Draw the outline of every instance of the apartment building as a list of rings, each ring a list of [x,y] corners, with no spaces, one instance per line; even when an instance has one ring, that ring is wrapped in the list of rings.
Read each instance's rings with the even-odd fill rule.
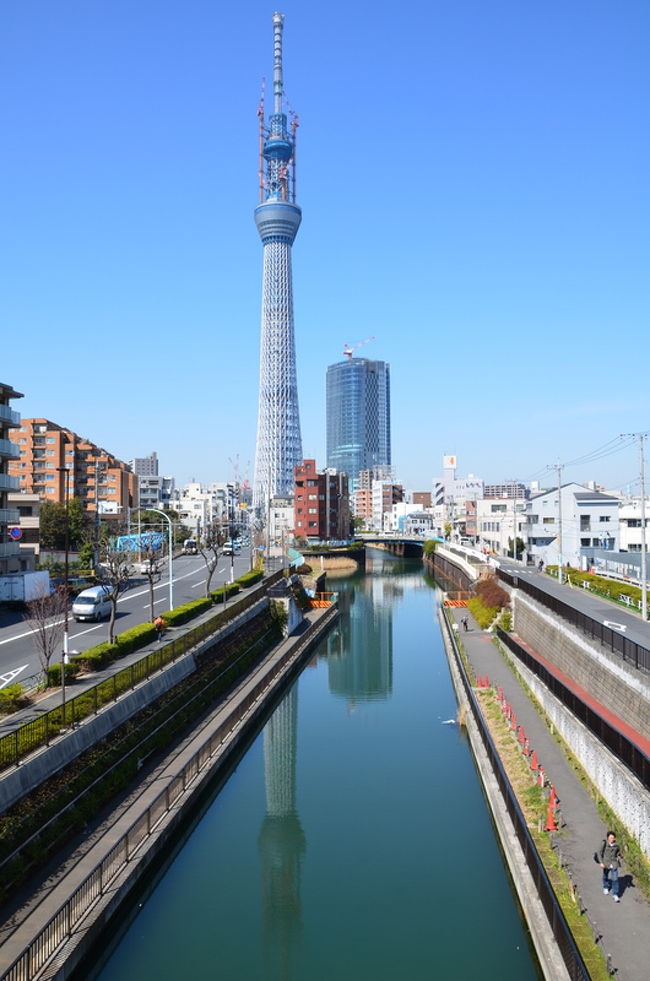
[[[20,415],[11,406],[11,401],[24,396],[8,384],[0,383],[0,576],[22,571],[28,568],[21,559],[19,543],[12,530],[19,525],[19,511],[14,507],[9,506],[8,494],[18,489],[18,481],[11,474],[11,467],[18,459],[18,451],[11,437],[12,432],[20,425]]]
[[[604,494],[576,483],[569,483],[534,496],[526,504],[526,532],[528,557],[534,561],[543,560],[545,564],[557,564],[560,558],[563,563],[579,568],[589,568],[593,566],[596,557],[605,552],[616,552],[619,547],[619,499],[611,495]]]
[[[9,473],[18,480],[20,490],[29,494],[36,494],[43,500],[65,504],[66,497],[79,499],[89,513],[118,514],[137,505],[137,479],[125,462],[70,430],[44,418],[22,419],[20,426],[11,431],[10,438],[18,453],[9,463]]]
[[[351,523],[347,474],[330,469],[320,472],[316,468],[316,460],[306,459],[303,463],[295,468],[294,507],[294,532],[296,536],[320,541],[349,539],[351,533]]]

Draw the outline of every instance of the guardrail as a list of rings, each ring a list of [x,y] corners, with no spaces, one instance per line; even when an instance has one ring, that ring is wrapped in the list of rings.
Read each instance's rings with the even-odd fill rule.
[[[498,637],[519,660],[540,679],[551,692],[605,745],[630,769],[646,788],[650,789],[650,760],[646,754],[564,684],[510,635],[497,626],[496,631]]]
[[[469,705],[486,753],[490,762],[518,841],[535,884],[539,897],[547,916],[553,935],[572,981],[590,981],[590,976],[556,896],[545,868],[540,858],[509,779],[485,722],[479,705],[468,677],[452,630],[447,615],[443,610],[442,617]]]
[[[278,573],[236,600],[227,610],[228,616],[224,618],[224,610],[219,611],[207,621],[194,627],[177,639],[151,652],[132,664],[117,671],[109,677],[75,696],[67,699],[65,703],[42,714],[0,737],[0,771],[16,765],[41,746],[49,746],[51,741],[60,735],[62,729],[73,728],[84,718],[99,711],[103,706],[114,701],[183,655],[222,626],[257,602],[266,592],[269,585],[282,575]]]
[[[631,640],[622,633],[606,626],[601,622],[578,610],[541,589],[528,580],[499,569],[498,574],[501,579],[510,585],[521,590],[592,638],[597,640],[605,647],[609,647],[611,653],[617,654],[625,661],[633,664],[635,668],[650,672],[650,650]]]
[[[155,831],[160,822],[187,790],[228,738],[232,739],[254,707],[291,660],[296,660],[313,641],[311,632],[293,647],[286,651],[240,703],[236,719],[228,718],[206,740],[142,815],[128,829],[101,862],[96,865],[72,895],[58,910],[2,976],[0,981],[32,981],[63,943],[69,939],[78,923],[101,897],[115,878],[135,856],[144,843]],[[337,614],[333,609],[320,624],[322,628]]]

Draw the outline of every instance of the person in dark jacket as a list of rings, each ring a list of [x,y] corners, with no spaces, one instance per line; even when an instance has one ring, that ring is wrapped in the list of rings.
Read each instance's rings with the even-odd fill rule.
[[[615,902],[620,902],[619,889],[619,885],[620,849],[616,841],[616,834],[612,831],[608,831],[606,836],[597,852],[601,867],[603,871],[602,876],[603,893],[608,896],[610,889]]]

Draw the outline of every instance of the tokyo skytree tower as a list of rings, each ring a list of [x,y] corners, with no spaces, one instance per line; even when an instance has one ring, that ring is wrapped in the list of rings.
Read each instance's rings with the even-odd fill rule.
[[[295,202],[295,154],[297,119],[293,118],[289,130],[283,106],[282,39],[284,14],[273,13],[274,42],[273,109],[266,125],[263,102],[259,108],[260,138],[259,203],[253,215],[263,244],[263,270],[258,420],[253,503],[258,514],[266,512],[271,496],[292,496],[294,485],[294,467],[302,461],[302,453],[297,386],[294,332],[291,248],[301,221],[301,210]]]

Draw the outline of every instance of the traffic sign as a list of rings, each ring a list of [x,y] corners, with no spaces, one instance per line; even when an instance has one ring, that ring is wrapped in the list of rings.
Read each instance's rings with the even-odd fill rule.
[[[9,534],[11,538],[15,541],[21,540],[23,534],[22,529],[18,527],[14,527],[9,529]]]

